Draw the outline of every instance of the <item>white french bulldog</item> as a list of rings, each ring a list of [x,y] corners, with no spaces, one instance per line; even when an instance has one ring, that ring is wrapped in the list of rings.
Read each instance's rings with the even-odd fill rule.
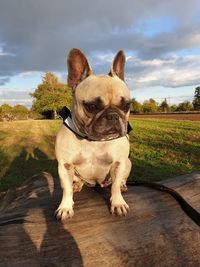
[[[93,186],[97,183],[104,187],[112,183],[111,190],[111,212],[121,216],[127,214],[129,207],[122,196],[121,191],[126,190],[126,181],[129,175],[131,168],[131,163],[129,159],[129,142],[127,134],[128,121],[130,109],[130,97],[128,88],[124,81],[124,71],[125,57],[123,51],[118,52],[113,61],[109,75],[95,76],[84,54],[78,49],[73,48],[68,55],[68,85],[73,89],[73,101],[71,115],[61,127],[57,135],[55,149],[58,162],[58,171],[63,192],[62,200],[56,212],[57,219],[64,221],[74,215],[73,207],[74,205],[73,196],[73,192],[81,190],[83,184]]]

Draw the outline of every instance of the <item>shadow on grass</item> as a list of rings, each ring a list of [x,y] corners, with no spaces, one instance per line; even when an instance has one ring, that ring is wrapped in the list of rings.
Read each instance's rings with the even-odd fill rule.
[[[39,148],[35,148],[32,152],[28,152],[27,149],[23,149],[19,155],[13,160],[0,182],[0,191],[4,191],[11,187],[18,186],[22,184],[25,180],[34,175],[43,171],[46,171],[50,173],[54,176],[57,174],[57,165],[56,160],[49,159],[47,155],[40,150]],[[6,155],[0,155],[5,159],[6,159]]]

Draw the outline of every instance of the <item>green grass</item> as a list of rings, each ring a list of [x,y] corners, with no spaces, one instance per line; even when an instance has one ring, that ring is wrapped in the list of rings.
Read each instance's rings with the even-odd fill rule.
[[[145,119],[131,119],[131,123],[133,130],[130,135],[131,151],[130,156],[133,164],[133,168],[129,179],[156,181],[161,180],[179,175],[188,173],[200,169],[199,163],[200,147],[200,122],[167,120]],[[26,121],[0,122],[0,191],[3,191],[11,187],[19,185],[29,177],[42,171],[47,171],[57,177],[57,165],[54,153],[54,148],[55,136],[61,124],[61,121],[55,121],[42,120],[38,121]]]
[[[199,158],[200,152],[200,122],[188,121],[184,121],[149,119],[133,119],[131,123],[133,130],[130,136],[131,150],[131,158],[133,165],[132,171],[130,177],[130,179],[157,181],[183,174],[189,173],[200,169],[200,162]]]

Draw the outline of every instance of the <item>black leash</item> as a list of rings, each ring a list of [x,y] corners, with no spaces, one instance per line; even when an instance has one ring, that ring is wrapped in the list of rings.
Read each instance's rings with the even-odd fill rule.
[[[129,181],[128,180],[126,184],[132,186],[142,186],[155,189],[156,190],[168,193],[173,197],[175,198],[175,199],[179,204],[185,213],[200,227],[200,213],[196,210],[175,190],[165,186],[157,183],[147,182],[132,181],[134,182]]]

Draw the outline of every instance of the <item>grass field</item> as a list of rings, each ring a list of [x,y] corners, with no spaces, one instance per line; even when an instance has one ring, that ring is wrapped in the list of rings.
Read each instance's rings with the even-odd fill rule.
[[[130,135],[131,151],[130,156],[133,164],[133,168],[129,179],[156,181],[173,177],[177,175],[189,173],[200,169],[199,154],[200,156],[200,122],[194,121],[184,121],[138,118],[132,118],[131,123],[133,130]],[[33,121],[24,121],[2,122],[0,124],[0,191],[3,191],[13,186],[18,186],[29,177],[42,171],[46,171],[57,176],[57,164],[55,159],[54,150],[55,135],[61,125],[61,121],[47,121],[49,120]]]

